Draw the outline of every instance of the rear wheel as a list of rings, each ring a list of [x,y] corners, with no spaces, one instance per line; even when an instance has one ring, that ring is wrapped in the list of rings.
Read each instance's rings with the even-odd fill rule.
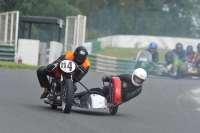
[[[111,115],[115,115],[117,113],[119,105],[118,107],[118,105],[114,107],[110,107],[109,110]]]
[[[73,90],[73,83],[71,79],[65,79],[64,85],[62,87],[62,112],[64,113],[68,113],[68,115],[71,111],[73,96],[74,91]]]

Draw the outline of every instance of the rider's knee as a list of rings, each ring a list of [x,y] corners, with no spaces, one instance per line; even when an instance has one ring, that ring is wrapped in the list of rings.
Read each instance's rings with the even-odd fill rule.
[[[41,67],[37,69],[37,74],[40,74],[44,72],[45,70],[46,72],[46,67],[45,66],[41,66]]]

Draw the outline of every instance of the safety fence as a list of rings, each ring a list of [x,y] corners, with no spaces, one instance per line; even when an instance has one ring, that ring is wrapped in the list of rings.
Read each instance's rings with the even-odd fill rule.
[[[100,73],[111,74],[115,75],[117,74],[132,73],[134,69],[134,67],[133,60],[127,59],[122,59],[114,57],[105,56],[101,55],[89,54],[89,58],[91,62],[91,67],[89,68],[95,71]]]
[[[15,59],[14,60],[15,56],[15,49],[14,51],[15,47],[11,45],[0,44],[0,60],[3,61],[14,61]]]

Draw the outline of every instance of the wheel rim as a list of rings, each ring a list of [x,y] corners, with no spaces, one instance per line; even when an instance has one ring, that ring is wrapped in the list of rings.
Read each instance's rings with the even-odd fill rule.
[[[62,110],[65,110],[65,104],[66,106],[65,97],[65,89],[63,89],[62,100]]]
[[[52,103],[50,103],[51,108],[55,103],[54,95],[53,92],[54,94],[55,84],[54,83],[56,82],[51,82],[51,86],[50,93],[51,93]]]
[[[62,101],[62,110],[66,109],[65,108],[65,102]]]

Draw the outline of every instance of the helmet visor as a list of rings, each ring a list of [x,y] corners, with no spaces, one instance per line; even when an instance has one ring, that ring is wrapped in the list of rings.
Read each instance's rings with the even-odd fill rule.
[[[75,61],[76,59],[77,63],[79,63],[79,64],[84,62],[86,58],[86,56],[84,55],[79,54],[75,54]]]
[[[176,48],[178,52],[181,52],[182,51],[182,47],[178,47]]]
[[[137,84],[141,84],[145,81],[144,80],[135,75],[134,74],[133,79]]]
[[[153,48],[149,48],[149,50],[152,54],[153,53],[157,50]]]

